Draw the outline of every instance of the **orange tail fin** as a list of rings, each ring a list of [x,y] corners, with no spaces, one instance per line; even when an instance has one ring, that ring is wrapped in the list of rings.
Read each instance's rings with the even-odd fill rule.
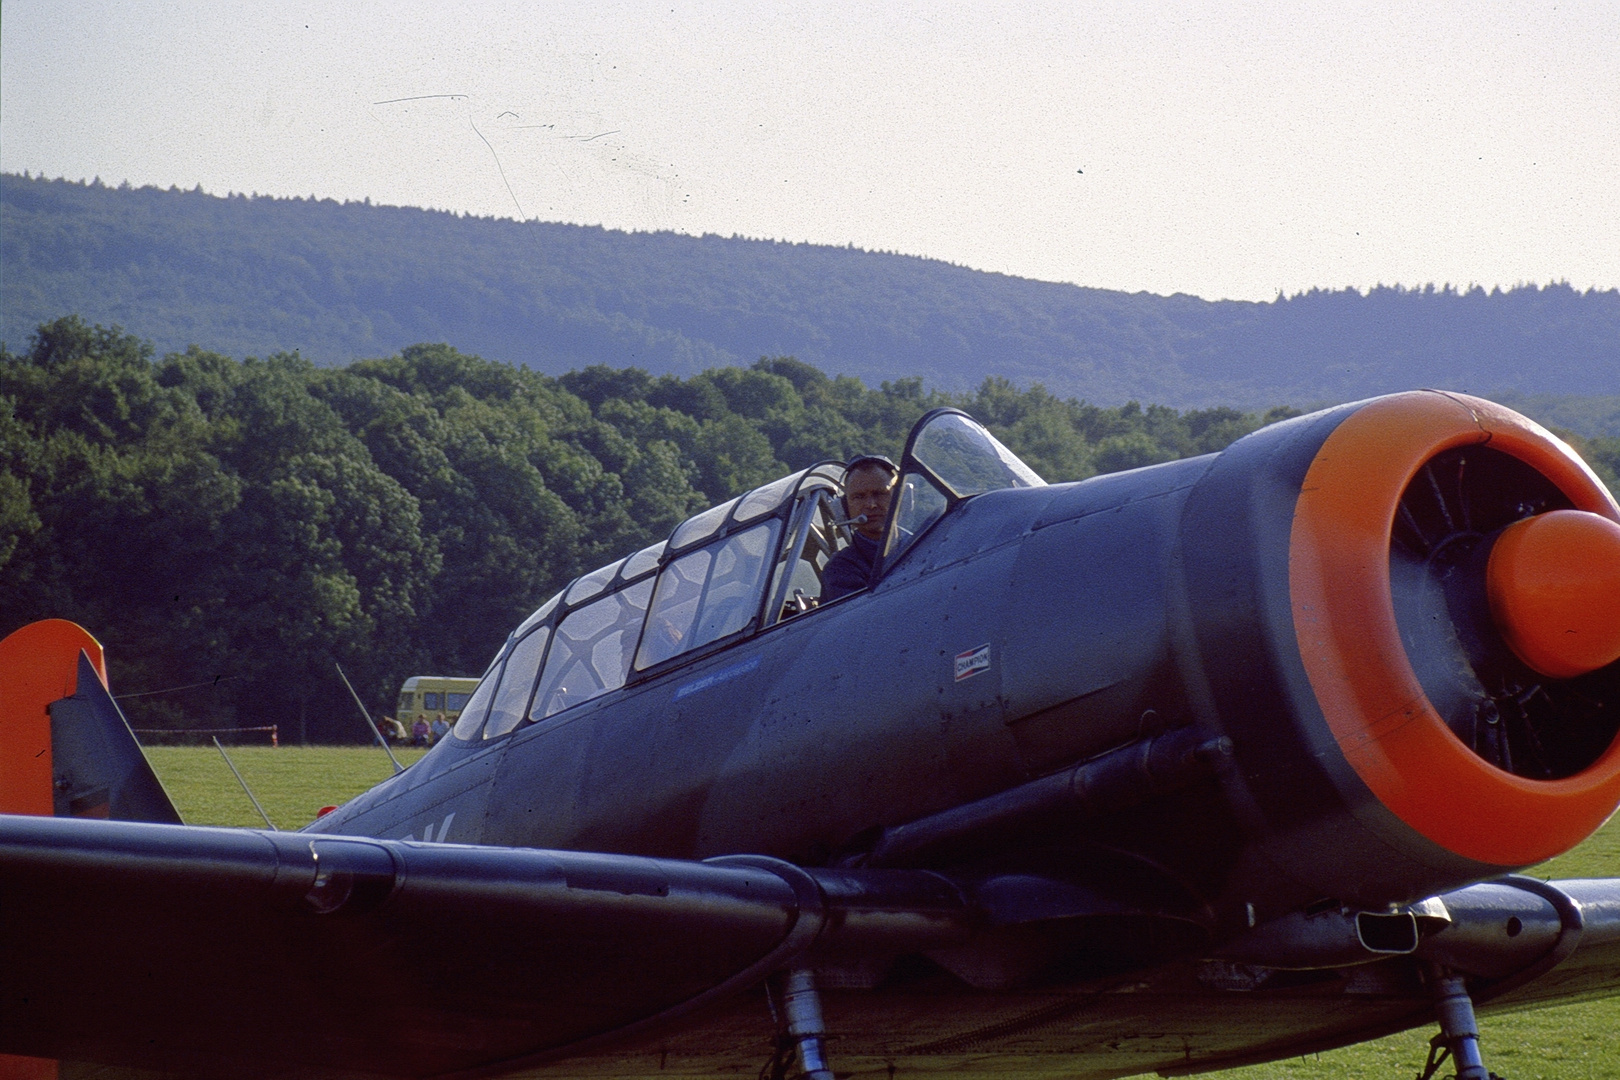
[[[59,1074],[57,1061],[53,1060],[0,1054],[0,1080],[57,1080]]]
[[[53,770],[50,704],[76,694],[80,652],[86,653],[104,687],[106,680],[102,646],[85,629],[67,620],[49,619],[27,624],[0,641],[0,813],[53,815]]]

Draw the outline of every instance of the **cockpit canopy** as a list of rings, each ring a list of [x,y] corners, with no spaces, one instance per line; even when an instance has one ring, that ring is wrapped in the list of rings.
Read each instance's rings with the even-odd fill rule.
[[[908,439],[897,487],[897,510],[892,514],[885,540],[884,566],[892,565],[906,549],[948,510],[966,498],[996,489],[1045,486],[1045,481],[966,413],[950,408],[931,411],[916,423]]]
[[[771,482],[684,521],[663,541],[577,578],[526,619],[508,639],[460,716],[453,733],[462,743],[498,738],[525,723],[536,722],[819,607],[822,569],[852,539],[842,502],[843,462],[823,462]],[[1041,486],[1045,482],[966,413],[946,408],[923,416],[908,438],[878,574],[891,565],[940,518],[962,500],[998,488]]]

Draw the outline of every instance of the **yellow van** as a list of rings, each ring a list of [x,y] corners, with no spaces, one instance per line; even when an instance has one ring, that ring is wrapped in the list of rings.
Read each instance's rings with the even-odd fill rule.
[[[405,680],[400,691],[396,713],[396,717],[408,733],[419,717],[430,723],[441,713],[452,726],[479,682],[478,678],[464,678],[429,676],[414,676]]]

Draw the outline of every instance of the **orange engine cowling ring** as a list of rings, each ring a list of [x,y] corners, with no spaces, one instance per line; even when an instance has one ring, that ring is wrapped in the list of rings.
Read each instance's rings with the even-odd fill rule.
[[[1424,391],[1375,400],[1351,412],[1321,444],[1301,486],[1289,541],[1289,592],[1299,653],[1312,691],[1344,758],[1379,801],[1411,829],[1456,855],[1494,866],[1528,866],[1568,849],[1595,829],[1620,804],[1620,739],[1607,729],[1600,743],[1568,750],[1561,765],[1515,766],[1509,739],[1490,735],[1491,717],[1484,716],[1484,742],[1458,737],[1456,715],[1442,715],[1413,666],[1391,582],[1414,561],[1445,562],[1451,542],[1515,544],[1518,520],[1568,510],[1620,523],[1620,508],[1589,469],[1563,443],[1523,416],[1475,397]],[[1486,506],[1481,521],[1459,521],[1448,504],[1448,484],[1463,490],[1468,468],[1487,468],[1525,473],[1532,497]],[[1519,652],[1523,639],[1537,637],[1523,591],[1512,591],[1511,616],[1494,612],[1489,619],[1539,681],[1517,689],[1521,696],[1557,691],[1560,676]],[[1602,540],[1575,545],[1587,558],[1604,558]],[[1438,508],[1431,522],[1419,520],[1427,498]],[[1613,623],[1595,619],[1599,634]]]

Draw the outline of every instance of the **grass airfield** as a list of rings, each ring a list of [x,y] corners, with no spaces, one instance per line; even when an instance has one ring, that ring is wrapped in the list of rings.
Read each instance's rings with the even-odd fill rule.
[[[1608,999],[1535,1011],[1482,1017],[1481,1038],[1487,1066],[1508,1080],[1620,1080],[1620,995]],[[271,819],[281,829],[296,829],[311,821],[322,806],[342,803],[390,776],[393,767],[379,747],[241,747],[227,751]],[[145,752],[187,823],[262,828],[263,822],[213,747],[150,747]],[[1215,1074],[1226,1080],[1388,1080],[1418,1075],[1433,1031],[1425,1028],[1325,1053]],[[1620,814],[1580,846],[1532,871],[1536,877],[1551,878],[1620,876]],[[396,748],[395,755],[406,765],[423,755],[420,750]]]
[[[322,806],[341,804],[390,777],[394,768],[382,749],[374,744],[368,747],[228,746],[229,756],[274,824],[283,830],[298,829],[314,820]],[[144,751],[186,824],[264,828],[264,823],[215,747],[145,746]],[[397,746],[392,751],[403,766],[420,758],[425,751]]]

